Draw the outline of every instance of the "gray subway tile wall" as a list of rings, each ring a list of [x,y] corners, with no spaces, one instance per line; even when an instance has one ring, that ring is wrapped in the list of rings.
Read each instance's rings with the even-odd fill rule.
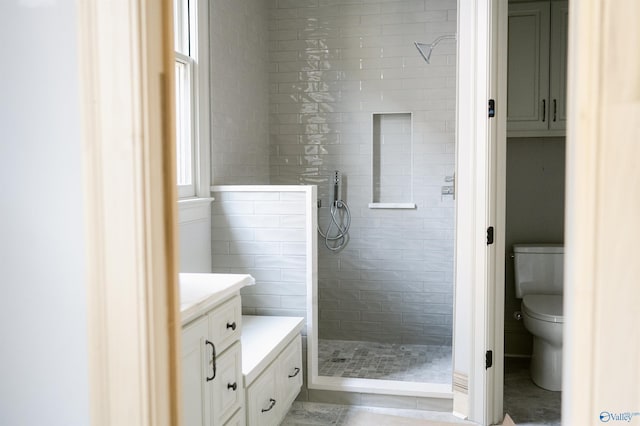
[[[346,340],[370,340],[446,345],[451,343],[453,292],[454,202],[440,193],[446,177],[453,175],[455,151],[455,42],[441,43],[433,53],[431,64],[426,65],[413,45],[414,41],[430,42],[439,36],[456,33],[456,0],[391,1],[387,0],[271,0],[268,5],[270,183],[275,184],[318,184],[318,196],[325,207],[319,210],[319,224],[326,228],[330,200],[329,177],[335,169],[343,173],[343,196],[352,212],[350,239],[345,249],[338,253],[329,252],[319,240],[319,337]],[[388,176],[388,182],[403,184],[402,195],[418,205],[415,210],[372,210],[367,207],[373,197],[373,115],[410,112],[412,147],[407,148],[407,115],[390,116],[402,120],[397,140],[387,134],[385,153],[380,159],[396,176]],[[387,150],[394,143],[405,151]],[[386,197],[399,202],[387,191]]]
[[[253,0],[223,1],[213,0],[210,7],[210,44],[211,144],[211,181],[218,185],[243,184],[269,184],[269,144],[268,75],[269,71],[268,48],[268,23],[266,2]]]

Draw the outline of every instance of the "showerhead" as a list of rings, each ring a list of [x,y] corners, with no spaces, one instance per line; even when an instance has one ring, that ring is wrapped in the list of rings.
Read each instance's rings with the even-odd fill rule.
[[[430,62],[430,57],[432,52],[433,46],[434,45],[423,43],[421,43],[416,41],[414,43],[421,56],[422,56],[426,63],[429,64]],[[422,49],[426,49],[426,54],[425,51],[425,50]]]
[[[439,37],[435,39],[433,43],[430,44],[418,42],[413,42],[422,57],[428,65],[430,62],[430,57],[433,50],[440,42],[447,39],[451,39],[455,40],[457,35],[445,35]]]

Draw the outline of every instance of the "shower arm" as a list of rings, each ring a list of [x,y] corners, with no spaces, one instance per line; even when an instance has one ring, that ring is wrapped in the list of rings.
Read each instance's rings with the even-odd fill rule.
[[[435,48],[441,41],[449,39],[456,40],[456,35],[454,34],[450,35],[444,35],[437,38],[431,43],[431,47],[434,48]]]
[[[433,42],[429,44],[425,43],[415,42],[414,43],[420,54],[423,58],[429,65],[430,61],[430,57],[434,48],[438,45],[441,41],[451,39],[456,40],[458,37],[454,34],[450,35],[445,35],[437,37]],[[428,49],[427,53],[424,52],[423,47]]]

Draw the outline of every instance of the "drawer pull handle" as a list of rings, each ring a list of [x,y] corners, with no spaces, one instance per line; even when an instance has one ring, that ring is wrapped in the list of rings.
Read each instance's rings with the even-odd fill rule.
[[[227,386],[227,389],[233,389],[231,390],[236,391],[237,387],[237,383],[235,381],[232,385],[230,382]]]
[[[289,378],[292,378],[297,376],[301,370],[299,369],[301,368],[295,367],[294,373],[292,375],[288,375]]]
[[[226,326],[227,329],[231,328],[234,332],[235,331],[237,326],[236,327],[236,323],[235,321],[232,323],[227,323]]]
[[[206,377],[207,382],[212,380],[215,379],[216,375],[216,352],[215,347],[213,343],[207,340],[206,339],[206,344],[211,346],[212,350],[212,356],[211,360],[212,368],[212,376],[210,377]]]
[[[269,399],[270,403],[269,407],[265,409],[261,409],[261,412],[267,412],[274,408],[275,404],[276,404],[276,400],[271,398]]]

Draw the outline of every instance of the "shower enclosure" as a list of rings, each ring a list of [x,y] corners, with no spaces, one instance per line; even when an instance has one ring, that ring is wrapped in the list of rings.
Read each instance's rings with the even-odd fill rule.
[[[402,380],[402,389],[417,396],[451,391],[451,353],[453,316],[455,121],[457,0],[280,0],[270,2],[269,18],[270,150],[270,180],[272,184],[312,184],[318,187],[318,223],[322,231],[332,220],[336,171],[340,171],[340,198],[348,205],[350,225],[347,236],[338,249],[331,249],[322,236],[318,235],[318,276],[308,348],[312,356],[309,386],[328,389],[358,389],[358,380],[365,380],[368,390],[382,392]],[[433,42],[428,64],[416,49],[415,41]],[[338,222],[345,224],[345,211],[338,211]]]

